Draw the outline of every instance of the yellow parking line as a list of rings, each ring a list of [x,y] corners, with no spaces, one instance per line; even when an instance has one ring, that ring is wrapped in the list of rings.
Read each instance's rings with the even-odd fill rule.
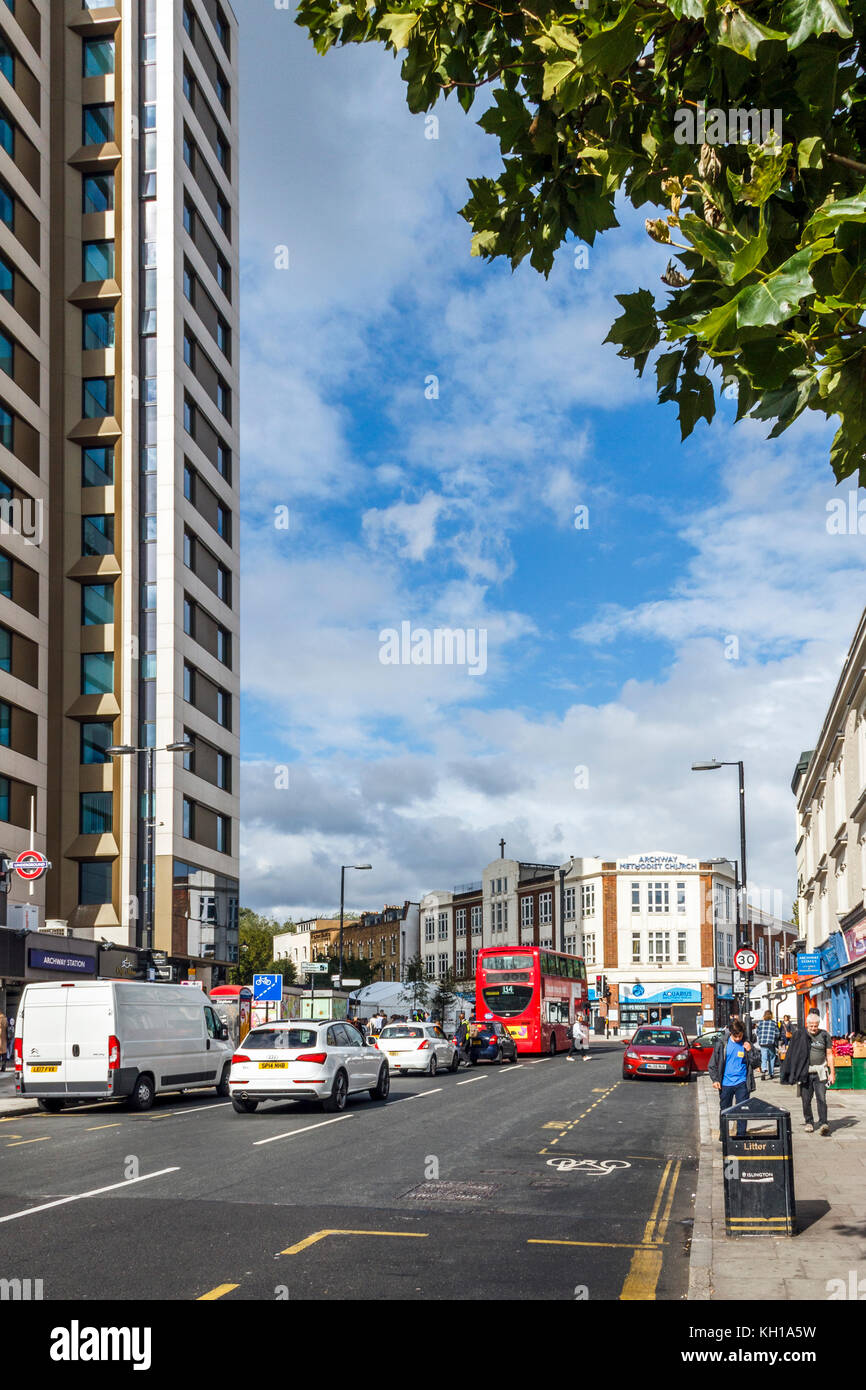
[[[49,1140],[52,1136],[42,1136],[42,1137],[25,1140],[7,1144],[7,1147],[14,1147],[37,1142],[44,1142]]]
[[[115,1123],[92,1127],[88,1127],[85,1132],[93,1132],[104,1129],[115,1127],[121,1127],[121,1122],[113,1122]]]
[[[408,1238],[427,1238],[427,1233],[360,1230],[323,1229],[311,1235],[294,1245],[279,1253],[286,1255],[292,1255],[297,1254],[326,1237],[334,1235],[381,1236]]]
[[[666,1232],[681,1165],[681,1160],[669,1160],[664,1169],[650,1216],[645,1228],[644,1242],[641,1247],[635,1249],[627,1276],[620,1295],[620,1301],[653,1301],[656,1296],[656,1290],[663,1259],[661,1247],[666,1243],[664,1239]],[[664,1199],[665,1205],[661,1218],[658,1217]]]
[[[649,1248],[639,1248],[635,1250],[627,1277],[620,1296],[620,1301],[653,1301],[662,1264],[662,1249],[655,1247]]]
[[[234,1283],[224,1283],[217,1286],[205,1294],[200,1296],[196,1301],[214,1301],[240,1286]]]
[[[533,1244],[575,1246],[599,1248],[614,1248],[635,1250],[639,1251],[643,1249],[656,1250],[656,1245],[647,1247],[638,1242],[625,1243],[580,1241],[553,1239],[547,1239],[529,1238],[526,1243]],[[661,1242],[662,1245],[668,1242]]]

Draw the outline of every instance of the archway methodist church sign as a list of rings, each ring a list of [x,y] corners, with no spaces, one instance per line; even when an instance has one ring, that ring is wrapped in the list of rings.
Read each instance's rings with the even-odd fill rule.
[[[684,858],[677,855],[656,853],[643,855],[616,861],[617,871],[626,872],[674,872],[697,871],[699,867],[699,861]]]

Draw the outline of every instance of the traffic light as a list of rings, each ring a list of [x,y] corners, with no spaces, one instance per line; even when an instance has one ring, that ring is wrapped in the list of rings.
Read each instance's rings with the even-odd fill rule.
[[[596,994],[597,999],[605,998],[609,1000],[610,994],[610,990],[605,975],[599,975],[595,976]]]
[[[11,876],[13,865],[13,860],[6,851],[0,850],[0,892],[4,892],[8,893],[11,885]]]

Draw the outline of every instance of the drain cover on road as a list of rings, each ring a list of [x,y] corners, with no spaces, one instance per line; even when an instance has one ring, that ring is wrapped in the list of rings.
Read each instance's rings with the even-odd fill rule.
[[[406,1198],[430,1201],[476,1201],[491,1197],[498,1189],[498,1184],[484,1184],[469,1182],[445,1181],[429,1181],[401,1195]]]

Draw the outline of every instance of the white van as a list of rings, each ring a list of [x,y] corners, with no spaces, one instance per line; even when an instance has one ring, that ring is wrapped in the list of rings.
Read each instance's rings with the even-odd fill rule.
[[[149,1109],[156,1093],[214,1086],[220,1096],[227,1096],[232,1047],[227,1030],[206,995],[199,989],[176,985],[119,980],[32,983],[25,986],[17,1012],[14,1051],[17,1096],[35,1098],[43,1111],[59,1111],[67,1100],[126,1098],[133,1110]]]

